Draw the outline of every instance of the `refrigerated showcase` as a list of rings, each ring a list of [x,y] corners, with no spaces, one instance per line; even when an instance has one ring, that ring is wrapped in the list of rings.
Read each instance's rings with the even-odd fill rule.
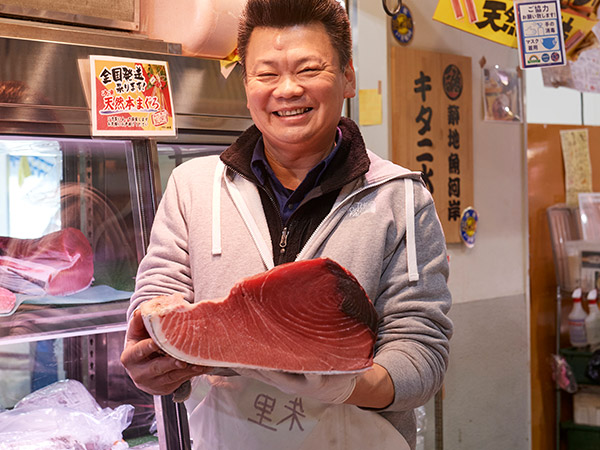
[[[219,153],[251,124],[239,68],[227,77],[222,75],[218,61],[172,55],[7,38],[0,38],[0,162],[0,240],[13,248],[0,248],[0,267],[15,264],[14,257],[28,259],[15,251],[14,245],[31,243],[29,253],[43,252],[61,245],[61,234],[69,230],[84,237],[91,250],[91,279],[75,292],[50,292],[48,281],[40,272],[39,259],[30,258],[23,269],[0,272],[0,286],[15,292],[14,303],[0,309],[0,412],[12,411],[32,393],[63,380],[74,380],[81,383],[100,408],[115,410],[123,405],[132,405],[135,411],[131,423],[122,432],[125,442],[132,447],[141,442],[156,441],[156,447],[170,449],[189,448],[185,410],[182,405],[175,405],[169,396],[155,398],[137,389],[120,364],[119,359],[125,336],[127,307],[133,291],[137,266],[145,251],[154,214],[171,169],[188,159]],[[177,136],[163,139],[97,139],[90,135],[90,118],[84,79],[80,75],[81,62],[93,54],[168,61],[177,127]],[[57,244],[38,240],[43,237]]]
[[[143,253],[140,206],[137,195],[141,187],[130,174],[133,170],[133,144],[127,141],[101,141],[88,139],[36,137],[5,135],[0,137],[0,162],[7,169],[0,173],[0,190],[3,194],[0,254],[0,286],[15,292],[13,304],[5,305],[0,315],[0,404],[4,409],[13,408],[26,396],[59,380],[79,380],[102,408],[130,404],[136,409],[133,420],[124,435],[130,438],[151,434],[154,412],[152,397],[136,389],[118,363],[124,339],[125,321],[124,313],[133,290],[139,254]],[[43,268],[51,268],[61,257],[57,254],[67,235],[75,232],[82,237],[83,248],[68,249],[68,257],[85,259],[85,249],[91,250],[91,272],[72,270],[66,286],[50,290]],[[51,273],[67,273],[67,266],[56,269]],[[28,244],[26,253],[18,250]],[[84,275],[91,279],[79,281]]]

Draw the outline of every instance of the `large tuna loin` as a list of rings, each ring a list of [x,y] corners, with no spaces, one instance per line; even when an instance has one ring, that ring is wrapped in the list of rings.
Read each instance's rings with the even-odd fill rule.
[[[190,304],[179,295],[157,297],[142,304],[141,313],[149,334],[162,350],[176,358],[194,364],[216,367],[237,367],[260,368],[296,372],[330,373],[359,371],[372,366],[377,324],[377,313],[362,287],[350,273],[332,260],[323,258],[280,265],[269,271],[244,279],[236,284],[225,299]]]
[[[32,295],[66,295],[78,292],[90,286],[93,279],[93,254],[91,246],[86,238],[80,230],[73,228],[67,228],[48,234],[38,239],[21,239],[6,237],[0,237],[0,286],[14,292]]]

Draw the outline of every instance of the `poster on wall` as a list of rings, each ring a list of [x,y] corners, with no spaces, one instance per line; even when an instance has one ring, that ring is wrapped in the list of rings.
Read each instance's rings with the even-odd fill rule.
[[[576,60],[572,60],[565,66],[551,67],[543,68],[541,72],[543,78],[544,86],[549,87],[567,87],[582,92],[590,92],[595,93],[600,92],[600,50],[597,44],[600,34],[600,27],[597,23],[593,28],[590,36],[586,40],[590,42],[586,47],[579,52]]]
[[[472,101],[471,58],[463,56],[418,50],[397,46],[392,48],[391,58],[392,72],[392,161],[412,170],[421,172],[424,182],[433,196],[448,243],[461,243],[461,216],[466,207],[473,206]]]
[[[90,55],[92,136],[144,136],[174,136],[176,132],[175,121],[167,62]]]

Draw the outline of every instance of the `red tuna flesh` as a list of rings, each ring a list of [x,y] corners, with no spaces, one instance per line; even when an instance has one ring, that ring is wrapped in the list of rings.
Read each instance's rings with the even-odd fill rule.
[[[179,294],[154,298],[142,304],[141,311],[147,330],[162,350],[176,358],[194,364],[216,367],[243,367],[270,369],[293,372],[329,373],[359,371],[372,366],[377,323],[377,313],[362,287],[350,272],[330,259],[323,258],[282,264],[266,272],[243,279],[232,288],[226,299],[190,304]]]
[[[67,228],[51,233],[37,239],[21,239],[5,237],[0,237],[0,286],[15,292],[33,295],[65,295],[78,292],[90,286],[93,279],[93,254],[92,249],[88,241],[80,230],[73,228]]]
[[[14,307],[16,303],[16,295],[12,292],[4,288],[0,287],[0,314],[11,312]]]

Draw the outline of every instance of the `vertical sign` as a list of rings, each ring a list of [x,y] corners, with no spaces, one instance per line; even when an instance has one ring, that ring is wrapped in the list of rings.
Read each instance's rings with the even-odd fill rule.
[[[175,117],[172,101],[167,62],[96,56],[90,55],[92,136],[163,136],[176,134]]]
[[[546,67],[566,64],[566,52],[563,37],[561,11],[559,0],[515,0],[514,4],[517,27],[518,44],[521,68]]]
[[[461,242],[460,223],[463,210],[472,205],[473,199],[471,58],[467,57],[398,47],[392,47],[392,161],[413,170],[422,172],[426,186],[432,193],[448,244]]]

